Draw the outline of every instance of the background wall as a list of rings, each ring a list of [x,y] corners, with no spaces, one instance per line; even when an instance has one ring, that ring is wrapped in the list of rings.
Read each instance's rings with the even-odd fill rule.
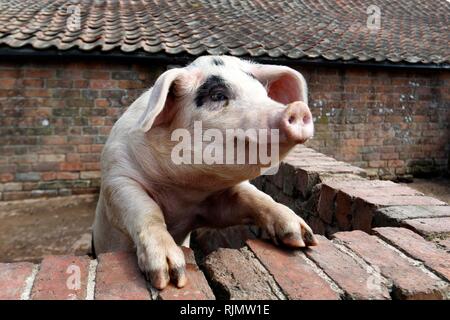
[[[369,175],[386,179],[390,179],[407,174],[417,175],[444,172],[449,170],[450,130],[450,71],[438,71],[394,69],[373,69],[349,67],[339,69],[321,67],[319,68],[300,68],[308,82],[310,94],[309,104],[315,118],[316,132],[314,139],[307,144],[319,151],[367,169]]]
[[[0,200],[10,200],[34,197],[97,192],[100,181],[99,160],[102,147],[113,124],[127,107],[166,69],[166,65],[145,63],[135,64],[119,62],[109,63],[100,62],[40,60],[34,63],[14,60],[0,63]],[[298,67],[308,80],[310,99],[309,104],[315,118],[316,128],[315,138],[307,144],[317,150],[367,169],[370,175],[387,179],[414,173],[442,172],[448,170],[450,143],[450,72],[367,69],[352,67],[339,68],[321,67]]]

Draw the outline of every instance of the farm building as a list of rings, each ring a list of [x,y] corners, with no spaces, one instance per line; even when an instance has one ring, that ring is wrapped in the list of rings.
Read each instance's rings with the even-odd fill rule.
[[[188,63],[200,55],[234,55],[261,63],[284,64],[299,70],[306,78],[309,88],[309,105],[315,120],[316,136],[306,144],[316,150],[365,169],[370,177],[386,179],[408,178],[412,175],[445,173],[449,171],[450,133],[450,3],[446,1],[380,1],[312,1],[208,1],[60,0],[38,1],[0,2],[0,200],[14,200],[34,197],[92,193],[97,192],[100,181],[100,153],[112,126],[126,108],[168,68]]]

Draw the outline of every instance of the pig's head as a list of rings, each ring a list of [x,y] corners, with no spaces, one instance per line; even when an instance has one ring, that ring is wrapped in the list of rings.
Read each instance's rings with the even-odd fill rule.
[[[238,152],[239,139],[245,140],[246,152],[251,152],[250,143],[255,143],[261,147],[261,138],[266,134],[265,144],[276,143],[274,137],[278,136],[278,157],[271,157],[280,160],[297,144],[304,142],[313,135],[313,125],[311,113],[307,105],[307,85],[302,75],[289,67],[257,64],[227,56],[202,56],[186,67],[168,70],[157,79],[149,98],[147,108],[138,121],[138,125],[151,146],[164,158],[174,155],[169,151],[179,145],[179,140],[173,141],[173,132],[178,129],[187,130],[191,136],[191,149],[181,152],[192,152],[191,164],[172,165],[167,174],[187,176],[195,181],[200,174],[224,182],[235,183],[258,176],[261,172],[262,167],[267,167],[266,163],[262,164],[258,159],[257,163],[251,162],[247,153],[244,164],[228,163],[225,154],[231,151],[226,149],[233,145],[235,156]],[[213,153],[223,151],[223,163],[194,163],[194,151],[199,145],[195,145],[195,123],[200,124],[205,136],[200,146],[201,151],[206,153],[214,149]],[[257,132],[257,135],[233,136],[229,134],[236,129],[247,132]],[[268,144],[268,154],[274,149]],[[172,159],[161,159],[165,163],[169,163]],[[222,135],[223,139],[217,139],[218,134]],[[269,167],[277,164],[270,162]],[[227,145],[231,139],[234,143]]]

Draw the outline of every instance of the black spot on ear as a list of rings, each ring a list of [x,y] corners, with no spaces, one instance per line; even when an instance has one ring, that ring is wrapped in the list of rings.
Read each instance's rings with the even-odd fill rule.
[[[217,66],[222,66],[224,65],[224,61],[222,59],[218,58],[213,58],[212,61],[213,64]]]

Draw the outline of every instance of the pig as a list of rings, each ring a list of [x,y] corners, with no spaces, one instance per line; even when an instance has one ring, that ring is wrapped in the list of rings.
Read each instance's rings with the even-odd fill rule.
[[[296,248],[316,245],[317,241],[310,227],[288,207],[277,202],[248,182],[262,173],[261,162],[237,164],[175,164],[172,160],[172,152],[178,141],[174,141],[172,133],[180,127],[192,133],[194,121],[201,121],[203,129],[213,128],[223,133],[228,129],[278,129],[278,145],[279,161],[283,159],[293,147],[313,137],[313,123],[311,113],[307,105],[307,87],[304,77],[297,71],[285,66],[259,64],[229,56],[201,56],[185,67],[170,69],[159,77],[152,88],[141,95],[114,124],[101,155],[101,188],[93,228],[93,244],[96,254],[118,250],[136,252],[139,268],[154,288],[163,289],[171,282],[178,287],[183,287],[187,281],[184,256],[180,247],[189,237],[190,232],[198,228],[220,228],[243,224],[254,224],[264,229],[276,243]]]

